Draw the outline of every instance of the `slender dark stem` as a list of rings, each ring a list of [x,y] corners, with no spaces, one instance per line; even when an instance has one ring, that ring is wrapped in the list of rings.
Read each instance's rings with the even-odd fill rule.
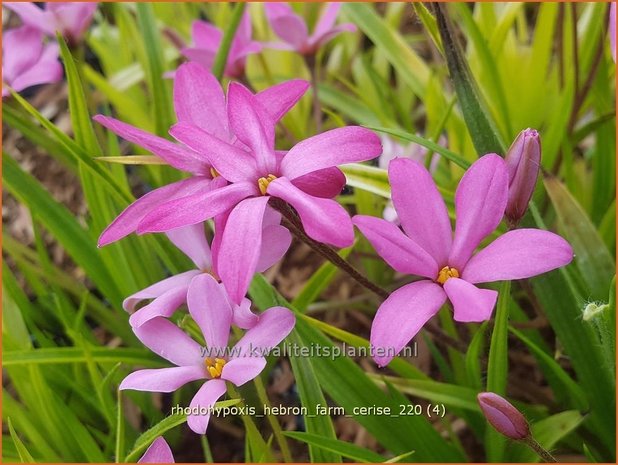
[[[577,22],[577,6],[574,2],[570,4],[571,8],[572,35],[573,49],[573,62],[574,84],[574,90],[576,96],[579,90],[579,70],[579,56],[578,45]]]
[[[532,436],[528,436],[528,437],[522,440],[522,441],[532,449],[546,462],[551,463],[555,463],[559,461],[554,457],[535,440]]]
[[[279,199],[272,198],[271,201],[273,207],[280,212],[289,223],[293,233],[315,251],[344,271],[348,274],[360,284],[383,299],[387,299],[390,295],[388,291],[370,281],[359,272],[348,262],[337,254],[333,249],[310,238],[305,232],[299,219],[287,204]]]

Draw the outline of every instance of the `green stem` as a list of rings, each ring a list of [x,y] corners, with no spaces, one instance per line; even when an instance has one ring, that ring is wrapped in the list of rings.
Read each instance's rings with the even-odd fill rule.
[[[528,446],[533,450],[541,457],[544,462],[553,463],[557,462],[556,458],[554,457],[544,448],[531,436],[529,436],[521,441]]]
[[[219,49],[216,54],[213,66],[211,71],[220,82],[224,73],[225,67],[234,36],[239,26],[246,5],[244,2],[240,2],[235,5],[228,27],[225,29]]]

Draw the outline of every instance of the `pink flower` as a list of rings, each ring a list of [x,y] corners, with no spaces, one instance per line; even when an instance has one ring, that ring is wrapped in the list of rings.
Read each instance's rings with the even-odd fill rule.
[[[189,382],[203,379],[207,380],[197,392],[190,404],[197,414],[191,413],[188,417],[188,425],[196,433],[205,434],[210,415],[209,410],[226,391],[226,380],[238,387],[253,379],[263,370],[266,364],[265,355],[285,338],[294,327],[295,318],[291,311],[283,307],[272,307],[258,316],[258,322],[246,332],[234,347],[228,350],[228,341],[233,315],[233,310],[225,293],[213,277],[207,274],[201,274],[192,280],[187,297],[189,312],[203,333],[206,344],[206,350],[166,318],[156,318],[133,330],[138,338],[150,349],[177,366],[169,368],[140,370],[130,374],[122,382],[119,388],[155,392],[172,392]]]
[[[220,241],[220,236],[214,235],[212,252],[205,236],[203,223],[200,223],[166,232],[169,239],[192,260],[196,268],[165,279],[150,286],[126,298],[123,303],[123,308],[132,314],[129,321],[133,327],[138,327],[156,317],[170,317],[182,305],[186,302],[188,289],[192,280],[205,272],[217,277],[217,258]],[[262,272],[271,266],[285,254],[291,242],[291,236],[288,230],[279,224],[281,219],[280,214],[269,208],[265,214],[262,232],[262,242],[260,246],[260,254],[257,266],[257,271]],[[251,328],[257,321],[257,316],[250,311],[251,302],[244,297],[238,306],[232,303],[234,311],[234,324],[242,328]],[[150,303],[135,311],[140,302],[149,299],[154,299]]]
[[[138,461],[138,463],[175,463],[175,461],[171,450],[164,438],[160,436],[155,439],[148,448],[142,457]]]
[[[45,9],[38,8],[34,3],[28,2],[7,2],[2,5],[19,15],[24,24],[32,26],[50,37],[54,37],[56,32],[60,32],[69,42],[74,44],[78,42],[91,22],[93,16],[98,4],[97,2],[49,2],[45,4]]]
[[[530,429],[528,423],[523,415],[512,404],[502,397],[492,392],[483,392],[478,394],[477,399],[483,413],[487,420],[498,432],[511,439],[516,440],[521,440],[530,436]]]
[[[316,53],[319,48],[342,32],[352,32],[356,31],[355,25],[348,23],[334,26],[342,3],[326,3],[323,12],[314,29],[313,33],[309,34],[307,25],[304,19],[295,13],[288,3],[281,2],[275,3],[264,3],[267,18],[273,30],[285,43],[270,44],[275,48],[295,51],[304,55],[311,55]]]
[[[228,118],[232,131],[246,149],[210,134],[194,124],[182,121],[171,128],[170,134],[203,156],[229,184],[200,192],[162,204],[142,219],[137,229],[138,233],[159,232],[202,221],[232,209],[223,233],[219,257],[218,273],[235,303],[239,303],[246,292],[257,263],[264,212],[271,196],[283,200],[296,209],[306,232],[313,239],[340,247],[350,246],[354,238],[353,227],[347,211],[333,199],[345,183],[345,178],[336,165],[368,160],[377,156],[381,150],[379,138],[369,130],[359,127],[338,128],[302,141],[285,153],[275,151],[275,127],[273,115],[280,113],[265,100],[256,98],[244,86],[231,82],[228,93]],[[284,107],[275,101],[276,106]]]
[[[59,48],[56,43],[43,44],[43,35],[37,30],[29,26],[23,26],[7,31],[3,34],[2,77],[3,81],[2,92],[3,97],[10,95],[10,91],[5,84],[11,87],[17,92],[35,85],[57,82],[62,79],[62,67],[58,59]]]
[[[203,195],[226,185],[226,181],[220,176],[213,180],[214,171],[208,158],[200,153],[107,116],[98,115],[93,118],[101,124],[124,139],[141,146],[158,156],[174,168],[191,173],[191,177],[153,190],[131,204],[104,230],[99,239],[98,245],[103,246],[118,240],[134,232],[147,214],[153,212],[160,206],[174,200],[197,194]],[[210,72],[197,63],[187,63],[178,68],[174,82],[174,105],[178,121],[191,123],[214,136],[232,144],[240,144],[230,130],[226,109],[226,99],[220,84]],[[306,81],[292,80],[272,87],[258,93],[255,98],[269,109],[272,120],[277,121],[293,106],[306,90],[307,86]],[[181,224],[173,225],[163,231],[190,224],[196,224],[204,221],[196,218]],[[216,214],[225,213],[224,209],[217,209]]]
[[[454,309],[454,320],[461,322],[479,322],[489,319],[495,305],[498,292],[474,286],[479,283],[528,278],[568,264],[573,259],[572,247],[559,236],[550,232],[536,229],[521,229],[509,231],[475,254],[475,249],[499,224],[504,214],[508,196],[508,176],[505,161],[494,153],[479,158],[466,172],[460,182],[455,195],[456,227],[453,235],[446,207],[430,174],[421,164],[407,159],[395,159],[388,165],[394,205],[402,224],[404,233],[396,226],[382,219],[359,215],[354,217],[353,221],[385,261],[398,272],[425,278],[402,287],[392,293],[380,306],[373,321],[370,338],[377,364],[384,367],[420,330],[425,323],[436,314],[448,298]]]
[[[386,134],[380,136],[383,147],[383,154],[379,157],[378,166],[382,169],[387,169],[391,160],[401,157],[417,161],[424,164],[426,158],[429,153],[429,149],[412,142],[406,145],[400,144],[393,138]],[[391,201],[389,201],[383,212],[383,218],[397,225],[401,224]],[[440,158],[439,154],[434,153],[430,164],[430,172],[434,173],[438,166]],[[442,135],[438,142],[441,146],[446,146],[446,140]]]
[[[192,47],[183,48],[180,52],[190,60],[201,64],[206,68],[211,69],[221,42],[223,34],[221,30],[211,24],[200,20],[195,20],[192,26],[192,36],[194,44]],[[261,51],[262,45],[258,42],[252,40],[252,28],[249,13],[245,12],[232,42],[224,72],[225,76],[235,78],[242,77],[244,74],[247,56]]]

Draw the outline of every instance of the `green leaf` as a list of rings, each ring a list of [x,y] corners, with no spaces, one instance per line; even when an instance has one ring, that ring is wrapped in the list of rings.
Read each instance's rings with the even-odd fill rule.
[[[355,163],[341,166],[341,169],[346,176],[346,182],[350,185],[381,196],[390,200],[390,187],[387,176],[386,171],[379,168]]]
[[[506,387],[508,371],[508,327],[511,281],[503,281],[500,286],[488,360],[486,391],[505,396],[506,392]],[[487,428],[485,444],[487,456],[487,460],[493,462],[500,462],[503,458],[506,442],[504,437],[492,428]]]
[[[128,165],[167,165],[167,163],[159,157],[155,155],[125,155],[123,156],[115,156],[95,157],[95,160],[110,163],[114,163]]]
[[[212,71],[217,80],[221,81],[224,74],[225,68],[234,37],[242,18],[246,6],[244,2],[240,2],[235,4],[229,23],[226,27],[214,60]]]
[[[317,377],[313,368],[311,359],[307,357],[290,357],[290,362],[295,376],[296,384],[302,404],[309,412],[304,418],[305,426],[307,433],[328,441],[337,441],[334,427],[330,416],[318,414],[315,410],[318,405],[327,406],[326,400],[323,394]],[[315,444],[308,441],[309,447],[310,459],[312,463],[341,463],[341,456],[336,450],[320,448]],[[308,347],[306,344],[294,330],[288,338],[291,343],[301,347]]]
[[[505,153],[506,148],[504,142],[500,138],[492,120],[488,116],[488,112],[477,85],[468,66],[466,58],[457,39],[452,23],[446,14],[446,5],[434,4],[434,11],[441,37],[449,73],[454,85],[462,112],[473,142],[479,156],[489,153]]]
[[[88,359],[83,349],[75,347],[59,347],[55,348],[41,348],[32,350],[6,351],[3,354],[3,364],[5,367],[22,365],[41,365],[75,363],[87,363]],[[136,365],[152,367],[160,367],[167,366],[167,363],[153,355],[149,350],[142,349],[95,347],[97,348],[92,348],[90,356],[95,361],[99,363],[113,363],[122,362],[132,365]]]
[[[7,421],[8,426],[11,438],[12,438],[22,463],[35,463],[34,459],[18,436],[14,429],[10,418],[8,418]]]
[[[322,450],[334,453],[352,460],[355,462],[368,463],[380,463],[385,461],[383,457],[369,450],[355,445],[351,443],[324,437],[310,433],[298,432],[285,432],[284,434],[289,437],[308,444]]]
[[[575,256],[575,262],[588,286],[591,299],[605,299],[607,295],[611,281],[615,273],[616,268],[614,260],[586,213],[577,201],[557,178],[545,177],[544,184],[560,221],[561,228],[574,250]]]

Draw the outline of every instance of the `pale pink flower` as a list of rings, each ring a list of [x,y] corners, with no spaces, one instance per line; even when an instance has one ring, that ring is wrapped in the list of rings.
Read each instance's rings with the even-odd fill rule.
[[[166,233],[169,239],[192,260],[196,268],[167,278],[135,293],[124,300],[123,308],[132,314],[129,321],[133,327],[138,327],[156,317],[170,317],[182,305],[186,303],[188,289],[193,278],[203,273],[209,273],[215,277],[217,276],[217,259],[220,242],[220,235],[215,235],[211,249],[205,237],[203,223],[171,230]],[[288,230],[280,225],[280,214],[271,209],[266,212],[262,232],[262,241],[260,245],[260,254],[256,268],[258,272],[264,271],[274,264],[285,254],[291,243],[291,236]],[[238,305],[231,302],[234,312],[234,324],[242,328],[251,328],[257,321],[257,316],[251,312],[249,299],[243,298]],[[136,311],[137,307],[143,300],[154,299],[149,303]]]
[[[516,440],[521,440],[531,436],[529,425],[523,414],[516,409],[512,404],[502,397],[492,392],[482,392],[477,395],[477,400],[486,419],[498,432],[511,439]]]
[[[394,159],[388,167],[394,205],[402,224],[403,230],[383,219],[360,215],[354,217],[353,221],[383,259],[398,272],[425,278],[403,286],[392,293],[380,306],[373,321],[370,339],[378,365],[384,366],[416,335],[427,321],[434,316],[449,298],[454,310],[454,320],[461,322],[481,322],[490,318],[498,296],[497,291],[478,288],[475,284],[490,282],[528,278],[568,264],[573,259],[573,249],[563,238],[550,232],[536,229],[521,229],[509,231],[475,254],[480,242],[496,229],[503,217],[508,197],[508,175],[505,161],[494,153],[480,158],[467,170],[460,182],[455,195],[456,225],[454,237],[445,204],[429,172],[419,163],[406,159]]]
[[[156,318],[133,330],[138,337],[149,349],[177,366],[169,368],[139,370],[127,376],[118,388],[155,392],[172,392],[192,381],[207,380],[197,392],[190,404],[190,408],[205,411],[200,414],[190,414],[187,419],[189,427],[198,434],[205,434],[210,416],[209,410],[226,391],[226,381],[240,386],[258,376],[266,365],[265,355],[282,341],[294,327],[295,318],[291,311],[283,307],[273,307],[258,315],[257,324],[247,331],[234,347],[228,349],[228,342],[233,316],[233,310],[225,293],[214,278],[207,274],[201,274],[192,280],[187,297],[189,312],[203,333],[206,344],[205,350],[178,327],[165,318]]]
[[[294,12],[290,5],[284,2],[266,3],[264,5],[267,18],[273,30],[285,43],[268,44],[272,47],[285,50],[293,50],[304,55],[314,55],[319,48],[343,32],[355,32],[357,27],[353,24],[347,23],[334,26],[342,3],[328,3],[324,4],[322,13],[311,35],[305,20]]]
[[[193,46],[182,48],[181,53],[190,60],[199,63],[205,67],[211,69],[220,46],[223,34],[221,30],[209,23],[199,20],[195,20],[192,26],[192,32]],[[259,42],[252,40],[252,27],[249,13],[245,11],[231,45],[224,72],[225,76],[235,78],[244,76],[247,57],[252,54],[258,53],[262,50],[262,46]]]
[[[50,37],[55,38],[56,32],[60,32],[69,42],[74,44],[78,42],[91,22],[95,11],[98,5],[98,2],[50,2],[46,3],[44,9],[38,8],[33,2],[7,2],[2,5],[18,14],[24,24],[32,26]]]
[[[52,83],[60,81],[63,75],[62,66],[58,60],[59,47],[54,43],[43,44],[43,34],[36,29],[29,26],[20,27],[3,32],[2,68],[2,97],[10,95],[9,86],[18,92],[35,85]]]

